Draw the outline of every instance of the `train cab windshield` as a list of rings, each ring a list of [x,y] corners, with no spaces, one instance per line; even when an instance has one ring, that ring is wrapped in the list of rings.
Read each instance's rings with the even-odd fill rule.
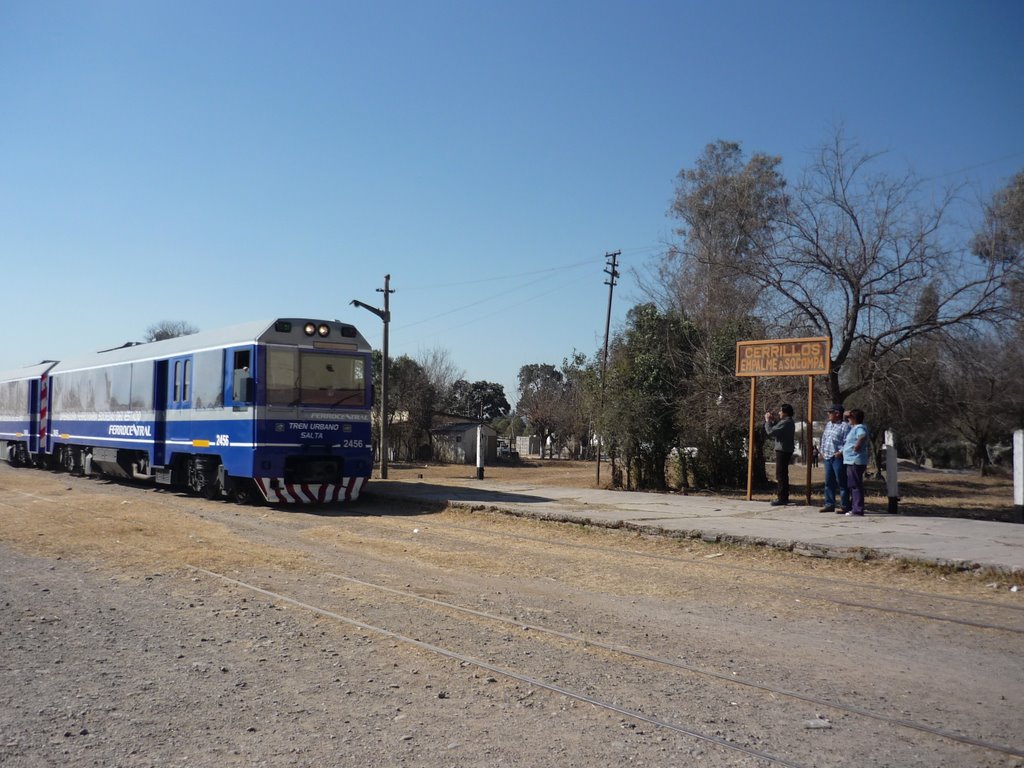
[[[269,347],[267,351],[267,402],[271,405],[304,405],[353,407],[366,405],[366,357],[361,355],[351,355],[334,352],[318,352],[282,347]]]

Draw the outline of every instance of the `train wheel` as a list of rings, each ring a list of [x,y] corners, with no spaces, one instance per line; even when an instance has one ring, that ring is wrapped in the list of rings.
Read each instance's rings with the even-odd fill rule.
[[[9,464],[14,468],[27,466],[27,461],[25,460],[23,444],[19,443],[8,443],[6,447]]]
[[[63,470],[69,473],[75,472],[77,463],[75,454],[72,448],[68,446],[64,446],[61,455],[61,466]]]
[[[256,487],[253,480],[245,478],[231,478],[229,481],[231,485],[231,489],[228,497],[236,503],[243,505],[259,505],[263,500],[262,495]]]
[[[218,480],[211,480],[204,485],[201,492],[201,495],[208,500],[216,500],[222,498],[222,488]]]
[[[218,481],[218,470],[220,463],[216,457],[200,456],[193,456],[189,458],[188,469],[188,478],[187,483],[190,491],[207,499],[215,499],[221,496],[222,488]]]

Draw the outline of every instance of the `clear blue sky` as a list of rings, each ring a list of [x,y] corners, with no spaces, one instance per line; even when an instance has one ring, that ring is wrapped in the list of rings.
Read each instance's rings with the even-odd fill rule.
[[[393,276],[391,351],[396,356],[442,347],[471,380],[498,381],[514,401],[518,367],[600,349],[606,309],[605,252],[621,249],[623,278],[615,294],[615,324],[640,297],[630,271],[656,259],[674,228],[667,214],[676,175],[717,138],[740,141],[746,150],[779,154],[793,175],[838,122],[866,149],[888,151],[887,161],[941,184],[967,180],[972,194],[986,198],[1024,164],[1024,2],[557,2],[170,2],[2,0],[0,10],[0,278],[6,329],[0,343],[0,372],[46,358],[66,357],[140,338],[154,321],[182,318],[203,329],[276,316],[339,318],[356,323],[378,348],[382,323],[350,299],[380,306],[384,274]]]

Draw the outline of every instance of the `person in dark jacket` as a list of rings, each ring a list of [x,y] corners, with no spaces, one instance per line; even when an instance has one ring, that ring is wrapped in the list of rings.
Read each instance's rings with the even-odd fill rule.
[[[765,413],[765,430],[769,438],[774,439],[775,461],[775,471],[777,486],[776,498],[770,502],[772,506],[786,505],[789,501],[789,467],[794,452],[795,424],[793,418],[794,411],[792,405],[783,402],[779,408],[777,419],[770,411]]]

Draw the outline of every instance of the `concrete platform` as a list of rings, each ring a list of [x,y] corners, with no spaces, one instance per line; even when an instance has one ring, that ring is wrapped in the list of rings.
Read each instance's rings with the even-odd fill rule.
[[[868,512],[865,517],[847,517],[797,504],[775,508],[764,502],[700,496],[686,496],[554,487],[481,480],[450,481],[444,485],[421,481],[373,480],[363,494],[454,506],[484,507],[540,519],[576,522],[707,540],[770,546],[813,556],[859,558],[894,558],[965,569],[989,569],[993,572],[1024,577],[1024,525],[950,518],[901,516]]]

